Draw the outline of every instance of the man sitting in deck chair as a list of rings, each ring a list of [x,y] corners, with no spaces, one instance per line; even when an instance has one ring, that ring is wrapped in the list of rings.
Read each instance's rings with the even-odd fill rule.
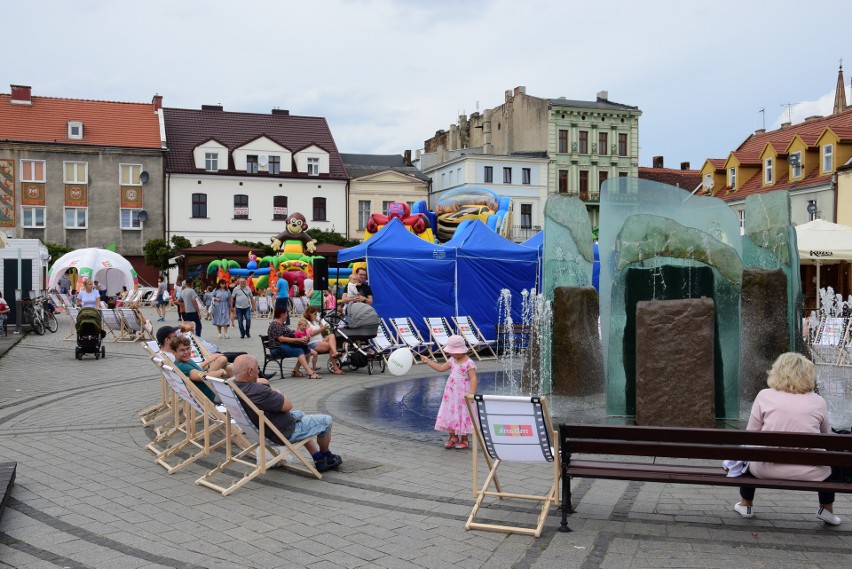
[[[234,363],[236,384],[249,399],[292,444],[316,436],[316,442],[311,440],[305,443],[305,447],[311,454],[317,470],[323,472],[339,466],[343,459],[329,450],[331,439],[332,416],[317,414],[307,415],[293,408],[292,402],[276,389],[258,381],[259,367],[258,360],[248,353],[237,357]],[[252,410],[244,406],[246,413],[254,424],[258,426],[258,417]],[[276,442],[277,437],[272,433],[268,433],[267,437]],[[285,444],[278,439],[279,444]]]

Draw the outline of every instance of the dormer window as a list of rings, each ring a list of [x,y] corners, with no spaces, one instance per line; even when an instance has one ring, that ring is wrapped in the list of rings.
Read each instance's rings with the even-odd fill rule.
[[[791,167],[791,179],[795,179],[802,176],[802,161],[801,152],[796,152],[790,154],[788,158],[788,162]]]
[[[823,160],[823,173],[832,173],[834,168],[833,167],[833,144],[826,144],[822,146]]]
[[[774,162],[772,158],[767,158],[764,162],[764,180],[765,184],[772,184],[774,180],[774,172],[773,168],[774,166]]]
[[[218,170],[218,153],[214,152],[205,152],[205,170],[214,172]]]
[[[732,189],[736,189],[736,168],[731,168],[729,169],[729,173],[728,186]]]
[[[310,176],[319,176],[319,170],[320,162],[319,158],[311,157],[307,158],[308,174]]]
[[[79,121],[68,121],[68,138],[73,139],[83,139],[83,123]]]
[[[258,173],[259,168],[259,164],[258,155],[246,155],[246,173]]]

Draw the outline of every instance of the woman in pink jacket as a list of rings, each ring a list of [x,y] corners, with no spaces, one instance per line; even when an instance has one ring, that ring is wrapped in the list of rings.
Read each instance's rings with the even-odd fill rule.
[[[752,431],[783,431],[805,433],[830,433],[827,405],[824,399],[815,393],[815,368],[812,362],[799,354],[787,352],[778,357],[768,374],[768,389],[761,390],[754,400],[747,428]],[[747,473],[757,478],[823,481],[829,479],[832,473],[830,467],[756,462],[749,462]],[[834,491],[818,491],[820,507],[815,517],[830,525],[840,525],[841,519],[833,513]],[[745,518],[753,518],[754,487],[740,487],[741,501],[734,505],[735,511]]]

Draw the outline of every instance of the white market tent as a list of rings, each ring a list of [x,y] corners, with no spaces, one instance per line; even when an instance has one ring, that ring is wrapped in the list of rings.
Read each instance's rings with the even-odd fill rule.
[[[106,249],[96,248],[85,248],[76,250],[66,254],[55,261],[50,268],[48,280],[48,290],[55,289],[60,278],[67,270],[73,268],[77,269],[79,276],[77,287],[81,286],[83,277],[88,277],[107,285],[107,295],[114,295],[122,291],[122,287],[132,290],[137,287],[137,274],[131,263],[119,254]]]
[[[819,267],[824,264],[831,264],[838,263],[843,260],[852,261],[852,227],[833,223],[824,220],[818,219],[796,227],[797,245],[801,264],[815,264],[817,268],[817,291],[820,287],[820,272]]]

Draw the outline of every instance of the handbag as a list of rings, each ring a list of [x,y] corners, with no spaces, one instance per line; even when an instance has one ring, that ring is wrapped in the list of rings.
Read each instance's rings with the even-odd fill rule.
[[[832,480],[843,483],[852,483],[852,468],[848,467],[832,467]],[[835,434],[842,435],[848,435],[852,434],[852,430],[848,429],[838,429],[832,428],[832,430]],[[852,450],[848,450],[845,452],[852,452]]]

